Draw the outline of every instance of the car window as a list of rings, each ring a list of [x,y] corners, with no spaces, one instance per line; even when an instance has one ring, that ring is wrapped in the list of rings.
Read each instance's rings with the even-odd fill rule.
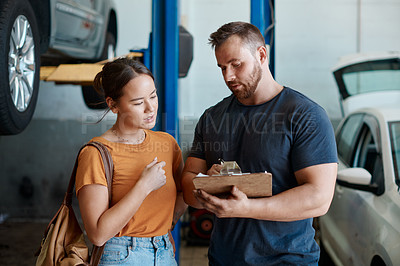
[[[354,149],[357,136],[357,131],[358,133],[363,118],[363,114],[356,114],[349,117],[344,123],[340,131],[337,135],[337,140],[338,154],[342,161],[349,166],[353,165],[352,161],[354,156]]]
[[[344,74],[343,78],[347,88],[350,95],[354,95],[376,91],[381,91],[383,87],[386,90],[399,90],[400,86],[400,70],[381,70],[377,71],[370,71]]]
[[[393,122],[389,123],[390,135],[390,139],[393,158],[393,162],[395,173],[395,177],[396,183],[400,188],[400,121],[396,122]]]
[[[344,68],[337,70],[334,74],[342,96],[345,99],[350,96],[377,91],[396,91],[400,90],[400,62],[399,58],[392,58],[390,59],[374,60],[344,67]]]
[[[384,194],[384,176],[382,154],[379,148],[379,140],[376,140],[371,128],[367,124],[363,124],[362,129],[360,132],[360,137],[357,144],[355,151],[354,164],[355,167],[360,167],[365,169],[372,175],[371,185],[377,188],[376,193],[378,195]]]

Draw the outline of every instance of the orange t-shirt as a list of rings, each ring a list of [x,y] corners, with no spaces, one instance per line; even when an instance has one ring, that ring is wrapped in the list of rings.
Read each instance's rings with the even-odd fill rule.
[[[114,167],[112,187],[112,205],[116,204],[119,200],[123,198],[127,193],[137,182],[144,168],[157,157],[159,161],[166,161],[166,166],[164,167],[166,178],[166,184],[159,189],[151,192],[145,199],[135,214],[128,223],[116,236],[150,237],[162,235],[166,234],[171,227],[177,192],[175,182],[173,175],[182,161],[182,156],[180,148],[174,138],[169,134],[162,132],[155,132],[150,130],[146,130],[146,137],[143,143],[136,145],[111,142],[101,137],[96,137],[91,140],[103,143],[109,150],[113,159]],[[84,185],[97,184],[107,186],[103,163],[99,152],[95,147],[89,146],[83,149],[79,156],[78,167],[76,177],[76,192],[79,193],[79,191]]]

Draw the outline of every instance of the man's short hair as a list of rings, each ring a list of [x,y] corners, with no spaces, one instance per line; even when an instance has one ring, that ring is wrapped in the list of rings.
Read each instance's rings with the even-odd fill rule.
[[[209,38],[209,43],[213,49],[217,49],[221,45],[229,38],[235,35],[241,38],[242,42],[247,45],[250,51],[255,51],[261,46],[265,46],[265,41],[263,36],[257,27],[249,23],[245,22],[230,22],[220,27],[217,31],[212,33]]]

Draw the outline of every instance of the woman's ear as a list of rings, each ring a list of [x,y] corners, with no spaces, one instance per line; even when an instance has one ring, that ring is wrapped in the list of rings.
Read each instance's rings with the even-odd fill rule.
[[[113,113],[117,113],[118,110],[116,102],[110,97],[107,97],[106,100],[106,102],[108,106]]]

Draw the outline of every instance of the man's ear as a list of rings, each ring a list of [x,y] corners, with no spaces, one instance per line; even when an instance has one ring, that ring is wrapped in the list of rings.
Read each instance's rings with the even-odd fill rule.
[[[116,102],[110,97],[107,97],[106,100],[106,102],[108,106],[113,113],[117,113],[117,111],[118,111]]]
[[[257,51],[258,53],[258,54],[260,61],[262,64],[266,62],[268,63],[268,51],[266,46],[260,46]]]

